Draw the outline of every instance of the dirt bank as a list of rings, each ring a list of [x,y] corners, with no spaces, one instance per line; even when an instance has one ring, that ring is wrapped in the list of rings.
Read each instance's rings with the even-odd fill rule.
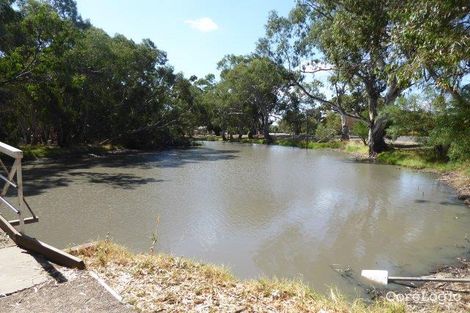
[[[447,184],[455,189],[457,193],[457,195],[460,200],[464,200],[465,204],[470,205],[470,178],[461,172],[456,171],[452,172],[446,173],[441,176],[439,180]]]
[[[72,270],[65,269],[60,271],[58,276],[50,279],[45,283],[26,289],[5,297],[0,297],[0,311],[3,313],[41,313],[45,312],[52,313],[77,312],[114,313],[129,313],[134,312],[134,310],[120,303],[114,298],[86,271]]]
[[[367,306],[360,298],[350,303],[336,291],[327,296],[317,294],[300,282],[272,280],[253,280],[249,281],[237,280],[224,269],[216,266],[197,263],[187,259],[165,255],[131,254],[123,248],[109,242],[102,242],[74,252],[85,260],[90,267],[96,271],[123,297],[124,301],[134,306],[138,311],[147,312],[172,311],[203,312],[371,312],[428,312],[433,309],[443,312],[466,312],[469,308],[468,287],[455,284],[427,284],[409,290],[406,294],[421,292],[454,292],[460,295],[459,302],[431,303],[389,301],[385,295]],[[461,260],[462,266],[447,267],[435,276],[462,277],[469,274],[467,260]]]
[[[384,300],[392,300],[406,305],[407,311],[416,312],[470,312],[470,284],[458,283],[444,283],[429,282],[413,287],[408,287],[407,291],[394,293],[390,292],[383,292],[380,298]],[[455,265],[443,267],[431,274],[433,277],[446,278],[470,278],[470,260],[467,258],[459,258]],[[468,254],[470,257],[470,250]]]

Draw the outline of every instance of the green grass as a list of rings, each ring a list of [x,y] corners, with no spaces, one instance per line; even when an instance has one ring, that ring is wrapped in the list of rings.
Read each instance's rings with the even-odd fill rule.
[[[265,144],[268,142],[264,139],[260,138],[253,138],[251,139],[247,138],[243,138],[240,140],[233,140],[233,142],[247,143],[256,144]]]
[[[343,150],[348,153],[351,153],[364,155],[368,155],[368,146],[365,145],[361,142],[357,142],[351,141],[346,143]]]
[[[342,147],[342,143],[338,141],[322,142],[318,142],[302,140],[284,139],[279,139],[281,140],[277,140],[274,144],[285,146],[296,147],[306,149],[339,149]]]
[[[293,147],[313,149],[341,149],[344,145],[339,141],[333,141],[321,143],[312,141],[301,140],[295,139],[278,139],[271,144],[275,145],[288,146]],[[253,144],[267,144],[266,140],[262,138],[242,138],[240,141],[237,137],[232,140],[228,140],[228,142],[235,142]],[[197,140],[208,141],[220,141],[223,139],[219,136],[212,136],[203,136],[197,137]]]
[[[408,150],[397,149],[386,151],[381,153],[377,156],[377,160],[381,163],[406,167],[417,169],[425,169],[439,171],[439,172],[456,170],[462,167],[467,167],[467,165],[456,162],[447,162],[436,159],[432,150],[427,148],[422,148],[418,149]]]

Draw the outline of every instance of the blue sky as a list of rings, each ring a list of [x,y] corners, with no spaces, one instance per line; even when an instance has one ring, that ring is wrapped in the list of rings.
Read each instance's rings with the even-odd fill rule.
[[[294,0],[280,0],[276,1],[262,0],[127,0],[76,0],[79,11],[83,18],[90,20],[93,25],[103,29],[111,35],[119,33],[139,43],[143,38],[149,38],[161,49],[167,52],[170,64],[174,66],[176,71],[182,71],[188,77],[193,74],[202,77],[209,73],[217,74],[216,63],[227,54],[248,54],[254,50],[257,39],[264,35],[264,26],[270,11],[275,10],[285,16],[294,5]]]

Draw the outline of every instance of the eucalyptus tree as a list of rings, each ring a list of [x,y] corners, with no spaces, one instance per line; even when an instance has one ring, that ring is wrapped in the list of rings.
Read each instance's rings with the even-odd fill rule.
[[[470,57],[470,2],[463,0],[417,0],[404,3],[399,10],[393,12],[395,23],[392,32],[392,39],[400,54],[400,58],[409,60],[399,73],[401,77],[412,77],[436,88],[441,92],[441,104],[435,112],[436,118],[436,125],[430,131],[431,142],[439,153],[445,157],[448,151],[451,159],[466,159],[470,158]]]
[[[303,89],[308,96],[323,105],[343,115],[364,121],[363,110],[368,112],[367,122],[369,130],[368,142],[370,156],[374,156],[386,148],[384,139],[386,120],[379,116],[379,109],[392,103],[412,83],[407,79],[397,77],[397,71],[402,65],[403,60],[394,58],[395,54],[390,32],[393,22],[390,13],[397,9],[398,2],[391,0],[372,1],[366,0],[359,1],[347,0],[342,1],[324,0],[298,0],[288,17],[281,17],[273,12],[268,20],[266,37],[261,39],[258,46],[258,52],[268,56],[289,70],[291,81]],[[320,94],[311,91],[304,86],[307,74],[316,74],[327,70],[332,73],[334,90],[333,98],[328,99]]]
[[[269,131],[272,116],[280,113],[284,107],[288,94],[286,87],[285,75],[282,68],[267,58],[253,57],[227,57],[228,62],[223,63],[223,68],[221,76],[220,88],[224,88],[221,96],[229,110],[227,120],[238,120],[240,123],[244,121],[249,123],[254,123],[259,122],[265,139],[270,143],[272,140]],[[242,125],[250,127],[250,125]]]
[[[433,83],[438,88],[446,92],[457,100],[462,100],[460,94],[466,82],[464,78],[470,74],[470,3],[465,0],[418,0],[405,2],[400,8],[391,13],[395,22],[391,34],[392,41],[397,47],[397,51],[400,59],[409,61],[400,68],[401,79],[407,76]]]
[[[137,43],[121,35],[111,36],[81,20],[73,0],[0,1],[0,109],[0,139],[15,143],[44,143],[51,141],[62,146],[87,143],[105,142],[109,141],[135,147],[151,147],[178,143],[187,134],[191,132],[200,115],[200,107],[196,93],[196,87],[181,74],[176,74],[168,63],[165,52],[157,48],[153,42],[147,39]]]

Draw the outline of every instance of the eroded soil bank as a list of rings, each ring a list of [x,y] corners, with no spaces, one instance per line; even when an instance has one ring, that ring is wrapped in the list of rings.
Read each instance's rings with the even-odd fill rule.
[[[470,206],[470,177],[467,176],[460,172],[454,171],[443,174],[439,179],[444,182],[456,190],[457,195],[459,199],[464,201],[467,206]]]
[[[300,282],[296,281],[262,279],[263,280],[237,280],[225,268],[194,262],[188,259],[159,254],[132,254],[123,248],[110,242],[99,242],[74,251],[76,255],[83,257],[90,268],[96,271],[122,296],[125,302],[134,306],[138,311],[147,312],[172,311],[205,312],[427,312],[431,310],[438,310],[442,312],[468,312],[469,305],[468,287],[456,284],[440,285],[425,284],[411,290],[407,293],[432,293],[451,292],[460,295],[459,301],[446,301],[442,303],[415,301],[389,301],[385,294],[370,303],[361,299],[349,301],[338,292],[333,291],[327,296],[318,294]],[[466,268],[450,267],[432,276],[447,277],[464,277],[469,275],[467,260],[460,260]]]

